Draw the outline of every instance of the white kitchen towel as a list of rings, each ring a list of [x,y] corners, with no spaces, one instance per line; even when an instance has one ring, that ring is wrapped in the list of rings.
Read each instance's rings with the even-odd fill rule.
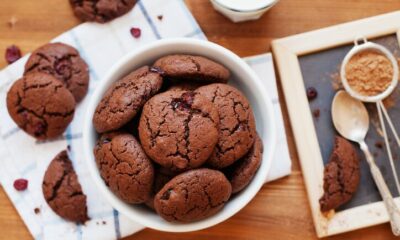
[[[28,56],[24,57],[0,72],[0,157],[2,164],[0,168],[0,182],[15,207],[35,239],[89,239],[104,240],[121,238],[141,230],[143,226],[128,219],[110,206],[95,188],[84,162],[81,138],[83,117],[90,95],[102,77],[112,65],[126,53],[148,43],[162,38],[185,37],[207,39],[182,0],[140,0],[134,9],[127,14],[107,24],[84,23],[61,35],[52,42],[63,42],[76,47],[89,66],[90,70],[90,84],[88,96],[77,107],[73,121],[63,136],[51,141],[37,141],[20,130],[10,118],[6,108],[6,94],[13,82],[22,76],[24,65]],[[49,163],[53,157],[68,146],[71,148],[70,156],[83,189],[87,196],[89,217],[92,219],[84,225],[78,225],[63,220],[54,213],[46,203],[43,197],[41,187],[44,173]],[[268,180],[272,180],[290,174],[291,165],[277,92],[272,58],[270,53],[245,59],[259,75],[265,84],[265,90],[272,97],[277,118],[279,142]],[[21,193],[13,189],[13,181],[18,178],[29,179],[29,188]],[[136,39],[131,36],[130,27],[138,27],[143,31],[140,38]],[[41,213],[35,214],[34,208],[39,208]],[[158,19],[159,14],[163,16],[162,20]]]

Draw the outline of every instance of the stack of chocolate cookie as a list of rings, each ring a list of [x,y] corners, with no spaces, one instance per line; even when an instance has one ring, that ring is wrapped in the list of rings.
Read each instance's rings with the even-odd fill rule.
[[[73,118],[76,104],[82,100],[88,91],[89,77],[88,67],[75,48],[63,43],[50,43],[41,47],[32,53],[25,66],[24,76],[13,84],[7,95],[7,108],[10,115],[17,125],[27,133],[37,139],[42,140],[54,138],[60,136],[65,130]]]
[[[169,55],[159,59],[151,66],[143,66],[113,84],[108,90],[98,105],[93,117],[94,126],[100,136],[94,150],[95,158],[101,175],[109,189],[125,202],[132,204],[145,204],[154,210],[167,221],[184,222],[196,221],[212,215],[221,209],[232,195],[244,189],[250,182],[261,164],[263,148],[261,140],[256,133],[254,116],[249,102],[239,90],[226,84],[230,76],[230,71],[220,64],[201,56],[181,55]]]

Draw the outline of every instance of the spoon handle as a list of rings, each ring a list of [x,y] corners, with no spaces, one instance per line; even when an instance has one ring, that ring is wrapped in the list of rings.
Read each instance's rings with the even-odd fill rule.
[[[360,146],[364,153],[370,166],[371,173],[380,193],[389,215],[392,231],[395,236],[400,236],[400,211],[395,203],[391,193],[384,179],[380,170],[375,163],[374,159],[368,148],[365,142],[360,142]]]

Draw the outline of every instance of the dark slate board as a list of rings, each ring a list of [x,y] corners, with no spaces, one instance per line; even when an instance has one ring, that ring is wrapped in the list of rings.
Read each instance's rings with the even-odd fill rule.
[[[353,43],[348,45],[342,46],[306,55],[299,57],[301,69],[306,88],[313,87],[317,89],[318,93],[318,97],[310,102],[310,112],[320,109],[320,117],[313,117],[314,123],[323,159],[325,165],[328,161],[333,148],[334,136],[337,134],[334,128],[331,117],[331,104],[340,82],[339,74],[341,62],[347,53],[353,47]],[[378,134],[377,127],[379,123],[375,104],[366,104],[370,114],[371,125],[369,133],[367,136],[367,143],[375,157],[376,162],[383,174],[393,195],[399,196],[395,183],[384,143],[384,139]],[[382,200],[370,174],[368,165],[361,150],[358,155],[362,158],[361,165],[361,176],[359,188],[351,201],[344,205],[338,210],[342,210]],[[395,92],[388,99],[387,104],[392,106],[388,109],[397,130],[400,130],[400,83]],[[400,59],[400,49],[396,35],[392,35],[370,40],[383,45],[390,49],[395,56]],[[392,151],[397,172],[400,176],[400,150],[392,139]],[[376,143],[383,143],[383,148],[376,147]]]

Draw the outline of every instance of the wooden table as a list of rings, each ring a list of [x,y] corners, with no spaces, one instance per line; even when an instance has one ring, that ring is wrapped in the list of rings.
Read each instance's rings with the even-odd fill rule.
[[[213,10],[208,0],[186,0],[187,4],[209,39],[233,51],[243,57],[270,51],[270,43],[273,39],[370,16],[376,15],[400,9],[400,0],[395,0],[337,0],[333,1],[323,0],[283,0],[270,11],[257,21],[238,24],[234,24]],[[182,234],[163,233],[147,229],[126,239],[215,239],[316,239],[305,189],[284,101],[281,97],[286,128],[293,166],[292,175],[264,186],[252,202],[236,215],[225,222],[206,230]],[[67,0],[43,0],[39,1],[25,0],[1,0],[0,9],[0,68],[6,67],[6,63],[3,57],[5,48],[12,44],[18,45],[24,53],[30,52],[59,34],[80,23],[72,14]],[[9,240],[20,239],[31,239],[30,234],[5,194],[3,190],[0,190],[0,236]],[[395,239],[392,235],[388,224],[373,227],[334,237],[331,239],[361,239],[382,240]],[[18,21],[12,29],[7,23],[14,15]]]

